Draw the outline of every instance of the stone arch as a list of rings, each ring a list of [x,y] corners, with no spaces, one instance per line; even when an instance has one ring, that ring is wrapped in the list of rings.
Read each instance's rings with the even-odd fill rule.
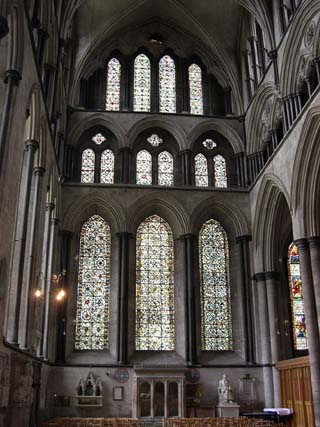
[[[74,203],[67,211],[64,216],[64,220],[63,225],[65,229],[72,231],[78,234],[79,233],[84,222],[93,215],[98,214],[107,221],[110,226],[113,235],[118,232],[126,231],[126,227],[125,214],[121,206],[113,200],[108,200],[104,193],[97,191],[79,200],[78,203]]]
[[[275,246],[278,240],[276,236],[280,226],[281,210],[286,209],[286,214],[289,214],[291,220],[289,197],[281,180],[277,177],[270,174],[266,174],[263,179],[257,198],[253,228],[253,246],[255,253],[256,264],[255,266],[257,271],[277,271],[276,260],[276,254],[280,252],[276,250]]]
[[[320,196],[318,188],[320,177],[320,148],[319,144],[320,130],[320,107],[318,106],[309,110],[305,120],[301,135],[293,167],[293,174],[291,190],[295,233],[295,238],[312,236],[316,236],[320,234]]]
[[[187,141],[188,147],[185,148],[191,149],[191,146],[197,138],[198,138],[204,133],[208,131],[213,130],[217,131],[229,141],[233,149],[235,154],[242,152],[245,150],[243,142],[239,134],[231,127],[217,119],[210,119],[203,121],[199,124],[195,125],[191,130],[188,137]]]
[[[163,129],[167,131],[174,137],[178,144],[181,151],[185,148],[186,135],[184,129],[176,122],[165,117],[159,116],[154,117],[147,117],[140,120],[131,127],[127,133],[127,139],[131,147],[133,143],[134,143],[138,136],[144,131],[155,127]]]
[[[293,21],[291,27],[288,39],[285,46],[280,73],[280,93],[284,96],[294,93],[296,80],[296,73],[298,62],[296,59],[299,55],[301,48],[301,44],[303,40],[304,34],[310,22],[315,15],[320,12],[320,6],[319,2],[307,1],[300,4],[299,13]]]
[[[156,214],[163,218],[170,226],[172,230],[174,238],[176,238],[188,232],[188,215],[178,201],[167,193],[157,192],[140,198],[129,207],[129,212],[127,220],[128,230],[135,235],[138,228],[141,222],[151,215]]]
[[[127,138],[125,134],[125,131],[122,126],[118,124],[116,120],[101,113],[98,113],[91,116],[87,119],[83,120],[82,121],[80,117],[71,128],[69,132],[69,145],[76,145],[80,138],[83,133],[93,127],[98,126],[103,126],[110,130],[114,134],[118,141],[119,147],[123,147],[127,145]]]

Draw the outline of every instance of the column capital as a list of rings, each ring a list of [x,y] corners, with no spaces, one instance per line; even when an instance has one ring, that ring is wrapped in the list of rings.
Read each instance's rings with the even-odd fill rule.
[[[296,240],[293,242],[297,245],[299,250],[304,250],[309,248],[308,238],[307,240],[307,238],[301,238]]]
[[[265,279],[268,280],[280,281],[280,273],[275,271],[270,271],[265,273]]]
[[[6,70],[4,74],[4,83],[8,84],[11,80],[17,87],[19,83],[19,82],[22,78],[22,77],[19,71],[15,69],[8,69],[10,70]]]
[[[239,243],[243,241],[250,242],[252,240],[252,236],[250,235],[244,235],[236,237],[236,243]]]
[[[134,237],[132,233],[124,231],[120,232],[115,233],[116,237],[120,238],[119,239],[123,237],[124,238],[130,239]]]
[[[180,238],[177,239],[183,239],[187,240],[189,239],[191,240],[196,238],[196,235],[195,235],[191,233],[186,233],[188,234],[184,234],[178,237]]]
[[[59,219],[55,217],[54,217],[50,219],[51,223],[51,224],[56,225],[59,223]]]
[[[118,151],[121,153],[122,152],[131,152],[131,148],[127,146],[123,146],[125,147],[120,147]]]
[[[253,279],[258,282],[265,282],[266,278],[266,276],[264,272],[262,272],[254,274]]]
[[[43,176],[43,175],[45,172],[45,168],[41,166],[36,166],[34,169],[34,174],[36,175]]]
[[[312,236],[307,239],[309,244],[310,248],[320,248],[320,236]]]
[[[45,206],[46,210],[53,210],[55,205],[53,205],[55,204],[51,202],[47,202]]]
[[[4,16],[0,16],[0,39],[1,39],[6,36],[9,32],[9,28],[7,18]]]
[[[25,141],[26,148],[30,148],[36,150],[38,148],[39,144],[37,140],[31,139],[29,139]]]
[[[179,154],[180,155],[187,154],[191,154],[193,153],[192,150],[188,149],[186,149],[179,151],[178,155]]]

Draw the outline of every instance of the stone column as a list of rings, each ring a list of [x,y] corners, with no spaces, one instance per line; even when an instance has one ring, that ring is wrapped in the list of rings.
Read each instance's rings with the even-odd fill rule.
[[[130,153],[131,151],[129,147],[123,147],[119,150],[121,158],[120,181],[123,184],[127,184],[129,181],[129,167],[130,161],[129,163]]]
[[[22,307],[22,321],[21,342],[20,347],[24,349],[28,349],[28,340],[29,320],[29,316],[31,304],[31,283],[34,266],[35,241],[38,218],[39,214],[38,209],[41,184],[42,179],[45,169],[42,167],[36,167],[34,170],[34,195],[30,228],[30,235],[29,250],[27,268],[25,284],[25,295],[26,297],[24,307]]]
[[[180,152],[181,156],[182,165],[182,169],[183,185],[189,186],[192,185],[192,178],[191,167],[192,151],[190,150],[184,150]]]
[[[251,364],[255,364],[255,353],[254,349],[255,347],[254,336],[253,313],[252,300],[251,277],[250,254],[249,247],[249,243],[251,240],[251,236],[247,235],[236,237],[236,241],[239,245],[240,251],[241,284],[242,285],[243,303],[244,323],[245,327],[245,345],[246,359],[247,363]]]
[[[273,365],[279,361],[279,337],[278,333],[279,323],[279,309],[278,305],[280,281],[280,274],[276,272],[265,272],[267,291],[268,309],[269,319],[270,334],[271,352],[271,361]],[[281,407],[281,388],[279,372],[274,365],[272,368],[273,377],[274,395],[274,407]]]
[[[30,198],[32,175],[35,152],[38,146],[37,140],[26,140],[26,150],[24,162],[23,181],[21,185],[19,205],[19,211],[16,228],[13,259],[13,268],[11,273],[8,317],[7,332],[7,340],[13,344],[18,344],[19,325],[20,309],[25,257],[26,239],[27,235]]]
[[[248,38],[249,44],[250,42],[250,46],[252,61],[252,67],[253,71],[254,81],[255,90],[257,89],[259,81],[258,74],[258,59],[257,44],[257,40],[255,36],[252,36]]]
[[[280,80],[279,74],[278,61],[277,63],[278,53],[276,49],[268,52],[268,56],[272,62],[274,70],[274,80],[276,85],[278,85]]]
[[[266,285],[266,278],[264,273],[259,273],[254,276],[257,283],[257,293],[258,299],[257,303],[259,308],[259,320],[260,342],[260,356],[263,367],[264,388],[265,400],[265,407],[274,407],[274,398],[273,394],[274,390],[273,383],[273,379],[271,363],[271,350],[270,335],[269,320],[268,305]]]
[[[48,349],[49,327],[50,301],[51,297],[52,268],[53,264],[53,260],[54,244],[56,228],[58,223],[58,219],[53,217],[50,222],[50,235],[48,257],[47,274],[46,281],[46,285],[44,297],[44,316],[43,327],[42,346],[42,350],[41,355],[44,359],[48,359]]]
[[[225,111],[226,115],[232,115],[232,99],[231,94],[232,96],[232,90],[230,86],[228,86],[224,88],[224,97]]]
[[[0,174],[1,174],[4,155],[5,146],[7,142],[7,136],[8,132],[9,120],[11,112],[11,107],[13,99],[14,88],[18,85],[21,78],[20,73],[16,70],[7,70],[4,75],[4,83],[7,84],[5,98],[3,106],[2,115],[0,134]]]
[[[320,331],[320,236],[313,236],[308,239],[310,250],[311,263],[314,287],[315,298],[317,314],[319,329]]]
[[[116,235],[119,240],[118,244],[119,244],[118,260],[119,264],[119,283],[118,290],[119,288],[118,299],[118,325],[117,348],[117,360],[119,364],[126,364],[128,357],[128,341],[127,343],[128,335],[128,289],[129,245],[129,241],[132,236],[129,232],[121,232],[116,234]]]
[[[308,241],[307,239],[299,239],[294,242],[298,245],[303,292],[305,313],[306,317],[306,322],[308,334],[308,340],[312,391],[315,422],[315,427],[320,427],[320,351],[319,330],[317,316],[317,311],[315,298],[313,278],[312,276],[313,272],[311,262],[310,251]]]
[[[251,100],[253,93],[253,89],[252,91],[250,72],[249,63],[249,59],[248,54],[249,56],[249,51],[247,50],[246,49],[243,53],[245,68],[246,81],[247,89],[247,93],[249,101]]]

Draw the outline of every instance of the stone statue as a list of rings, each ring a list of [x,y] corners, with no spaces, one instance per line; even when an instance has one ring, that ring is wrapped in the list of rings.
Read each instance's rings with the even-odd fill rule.
[[[219,382],[218,389],[219,401],[219,405],[224,403],[233,402],[233,394],[232,389],[229,384],[226,374],[223,374],[222,378]]]

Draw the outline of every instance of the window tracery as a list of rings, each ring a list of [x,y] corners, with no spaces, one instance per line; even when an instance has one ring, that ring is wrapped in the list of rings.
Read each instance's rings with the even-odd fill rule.
[[[202,227],[199,236],[199,249],[200,279],[201,285],[200,289],[201,295],[201,326],[202,350],[219,351],[232,349],[232,332],[229,277],[229,252],[227,235],[220,223],[210,218]]]
[[[152,157],[150,153],[146,150],[142,150],[137,153],[136,162],[136,183],[139,185],[152,185]]]
[[[135,58],[134,65],[134,111],[143,111],[148,112],[150,111],[151,95],[151,67],[149,58],[144,54],[140,54]]]
[[[160,106],[160,112],[169,113],[176,113],[176,74],[175,63],[173,59],[168,55],[164,55],[159,62],[159,84]]]
[[[174,350],[175,346],[174,339],[174,256],[173,235],[170,227],[160,216],[154,215],[147,218],[139,227],[137,231],[136,262],[136,350]]]
[[[158,156],[158,184],[161,186],[172,186],[174,185],[174,181],[173,156],[167,151],[162,151]]]
[[[203,154],[199,153],[195,158],[195,185],[198,187],[208,187],[209,184],[208,179],[208,163],[206,158]]]
[[[110,274],[111,236],[109,226],[105,220],[98,215],[94,215],[85,222],[81,229],[80,242],[78,284],[76,321],[75,346],[76,350],[103,350],[108,347],[109,325],[109,308]]]
[[[189,87],[190,109],[190,114],[203,115],[203,101],[202,78],[202,71],[200,67],[196,64],[191,64],[188,69]]]
[[[120,111],[120,89],[121,69],[121,65],[118,59],[113,58],[109,60],[107,67],[107,77],[106,100],[106,110],[111,111]]]
[[[95,154],[93,150],[89,148],[85,149],[82,153],[81,172],[81,182],[84,183],[94,183],[95,167]]]

